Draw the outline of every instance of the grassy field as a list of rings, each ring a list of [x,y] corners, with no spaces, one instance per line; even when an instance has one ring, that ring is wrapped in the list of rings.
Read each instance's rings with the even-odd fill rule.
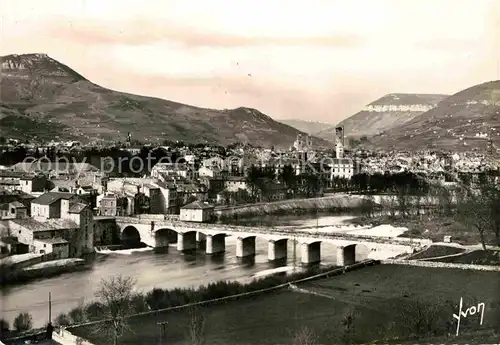
[[[294,333],[305,326],[314,332],[318,344],[337,344],[341,342],[345,329],[342,323],[346,315],[354,315],[353,330],[349,335],[354,342],[363,342],[399,336],[410,336],[418,322],[415,316],[417,305],[428,307],[437,306],[435,316],[427,318],[441,326],[436,326],[436,336],[445,333],[442,328],[448,320],[448,332],[455,333],[452,314],[458,312],[458,302],[462,296],[466,308],[474,303],[484,302],[486,306],[483,325],[479,326],[478,315],[462,320],[461,330],[465,331],[487,329],[500,325],[500,280],[497,272],[462,271],[450,269],[410,267],[390,265],[381,265],[350,272],[344,275],[300,285],[304,292],[284,291],[202,308],[198,311],[204,316],[206,344],[219,345],[294,344]],[[166,344],[188,344],[189,324],[191,319],[187,310],[177,310],[143,317],[131,318],[130,323],[131,331],[126,331],[119,344],[159,344],[160,327],[156,323],[167,321]],[[109,344],[109,340],[105,339],[91,327],[81,327],[70,330],[75,334],[99,344]],[[463,341],[453,337],[453,343]]]
[[[426,249],[421,252],[417,253],[413,255],[409,256],[409,259],[421,259],[438,257],[456,254],[465,252],[465,249],[455,247],[438,245],[431,245]]]
[[[439,261],[443,262],[454,263],[461,263],[482,265],[486,265],[499,266],[500,264],[500,250],[479,250],[468,253],[459,256],[441,259]]]

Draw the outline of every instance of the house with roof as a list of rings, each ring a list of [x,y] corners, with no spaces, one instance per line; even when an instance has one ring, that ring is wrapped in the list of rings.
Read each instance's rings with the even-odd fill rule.
[[[353,175],[361,172],[361,168],[359,164],[352,159],[348,158],[333,158],[330,167],[330,182],[335,178],[340,178],[351,179]]]
[[[201,223],[203,222],[207,222],[211,220],[213,216],[215,207],[209,203],[197,200],[196,200],[191,203],[181,207],[179,219],[186,222],[197,222]]]
[[[9,220],[9,226],[12,236],[16,236],[19,242],[29,246],[29,252],[39,254],[49,254],[53,248],[51,242],[60,239],[64,239],[66,248],[58,249],[64,253],[68,252],[66,257],[77,257],[82,255],[83,251],[83,246],[78,239],[79,226],[71,220],[67,219],[49,219],[43,222],[38,221],[31,218],[25,219],[17,219]]]
[[[36,219],[42,220],[52,218],[60,218],[63,205],[67,208],[69,208],[69,202],[77,200],[78,198],[75,194],[71,193],[61,192],[48,192],[31,201],[31,216]]]
[[[54,192],[48,192],[33,200],[31,204],[32,224],[26,224],[33,226],[32,230],[28,229],[23,231],[28,234],[25,238],[27,242],[23,242],[34,245],[32,241],[35,239],[58,238],[62,238],[69,242],[69,247],[68,251],[70,256],[80,256],[85,253],[93,252],[93,213],[89,204],[85,203],[80,197],[72,193]],[[30,236],[30,231],[34,233]],[[45,236],[48,232],[50,236]],[[63,231],[62,235],[59,231]],[[36,247],[35,250],[40,248]]]
[[[12,201],[14,202],[0,204],[0,219],[3,220],[7,219],[26,218],[28,217],[27,208],[26,206],[18,201]]]

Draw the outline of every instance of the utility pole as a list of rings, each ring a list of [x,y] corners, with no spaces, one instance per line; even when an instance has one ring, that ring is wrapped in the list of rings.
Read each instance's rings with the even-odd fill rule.
[[[48,313],[48,322],[51,323],[51,292],[49,292],[49,298]]]
[[[166,325],[168,322],[166,321],[164,322],[159,322],[158,324],[160,327],[160,345],[166,345]]]
[[[296,269],[296,238],[294,234],[293,241],[293,273],[295,273]]]

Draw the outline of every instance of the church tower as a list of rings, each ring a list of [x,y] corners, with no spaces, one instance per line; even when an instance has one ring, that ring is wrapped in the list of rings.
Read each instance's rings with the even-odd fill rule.
[[[341,126],[335,128],[336,133],[335,138],[335,142],[336,158],[343,158],[344,154],[344,128]]]

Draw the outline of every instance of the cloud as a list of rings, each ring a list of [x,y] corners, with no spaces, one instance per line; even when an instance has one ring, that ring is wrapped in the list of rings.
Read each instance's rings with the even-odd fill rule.
[[[186,26],[179,26],[140,19],[130,21],[112,22],[76,19],[67,21],[65,25],[58,21],[49,22],[44,28],[53,36],[88,45],[112,45],[116,44],[127,45],[145,45],[160,42],[172,42],[187,48],[208,47],[225,48],[272,45],[285,46],[324,46],[342,48],[348,48],[357,47],[364,44],[364,40],[361,36],[347,33],[336,33],[312,36],[285,37],[267,36],[245,36],[219,32],[205,29],[201,30]]]

